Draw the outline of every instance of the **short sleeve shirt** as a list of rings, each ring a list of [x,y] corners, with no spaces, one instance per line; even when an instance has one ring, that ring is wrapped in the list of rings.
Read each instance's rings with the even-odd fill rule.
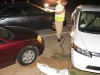
[[[63,7],[61,4],[57,4],[55,10],[55,12],[59,12],[62,11],[59,6],[59,5],[64,9],[64,5]]]

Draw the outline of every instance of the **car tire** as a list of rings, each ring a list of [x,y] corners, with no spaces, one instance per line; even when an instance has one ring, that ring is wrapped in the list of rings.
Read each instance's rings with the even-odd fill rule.
[[[56,31],[55,24],[55,20],[52,20],[51,22],[50,29],[54,31]]]
[[[37,56],[37,52],[35,48],[31,47],[26,47],[24,48],[19,52],[17,56],[17,60],[20,65],[24,66],[28,65],[32,63],[36,60]]]

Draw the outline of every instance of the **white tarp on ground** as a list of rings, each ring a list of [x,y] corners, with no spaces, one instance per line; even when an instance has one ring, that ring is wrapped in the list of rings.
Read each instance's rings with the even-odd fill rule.
[[[67,68],[66,69],[58,70],[54,68],[50,68],[49,66],[45,64],[37,63],[37,68],[42,72],[47,75],[70,75]],[[41,73],[41,75],[42,75],[42,74]]]

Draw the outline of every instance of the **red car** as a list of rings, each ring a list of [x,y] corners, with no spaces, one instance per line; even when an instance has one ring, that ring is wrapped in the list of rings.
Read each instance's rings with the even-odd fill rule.
[[[43,39],[39,36],[40,35],[30,29],[25,28],[21,27],[15,27],[11,26],[9,27],[5,26],[7,27],[0,27],[0,68],[13,64],[16,62],[16,58],[19,64],[24,66],[28,65],[32,63],[36,60],[37,56],[37,55],[41,55],[43,53],[44,49],[44,43]]]

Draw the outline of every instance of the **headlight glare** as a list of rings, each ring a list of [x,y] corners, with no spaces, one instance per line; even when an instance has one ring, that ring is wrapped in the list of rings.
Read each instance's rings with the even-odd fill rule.
[[[73,46],[74,50],[81,54],[86,55],[84,56],[92,57],[92,56],[91,52],[90,52],[79,47],[74,44],[76,46]],[[75,47],[75,48],[74,49],[74,47]]]
[[[42,38],[38,35],[37,40],[39,40],[37,41],[41,43],[42,42]]]

